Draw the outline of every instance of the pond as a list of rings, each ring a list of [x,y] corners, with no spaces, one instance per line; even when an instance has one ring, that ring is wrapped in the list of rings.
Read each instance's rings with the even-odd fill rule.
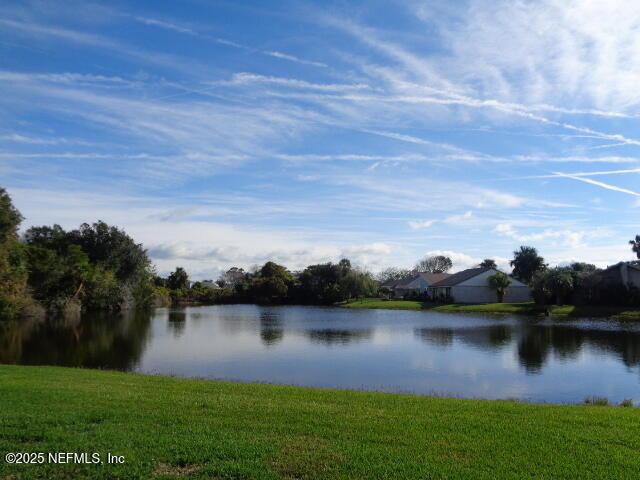
[[[540,319],[520,317],[382,310],[351,310],[335,308],[284,306],[226,305],[167,309],[117,316],[88,316],[79,321],[28,322],[0,324],[0,363],[74,366],[255,382],[442,395],[471,398],[512,398],[538,402],[577,403],[589,396],[603,396],[616,403],[628,398],[640,403],[640,324],[591,319]]]

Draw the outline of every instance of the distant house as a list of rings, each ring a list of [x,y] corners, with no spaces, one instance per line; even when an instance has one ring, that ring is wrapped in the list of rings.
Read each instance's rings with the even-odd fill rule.
[[[204,280],[200,283],[205,287],[214,289],[218,289],[220,288],[218,284],[212,280]]]
[[[428,288],[429,297],[433,299],[446,298],[451,300],[456,303],[493,303],[497,301],[497,297],[495,289],[491,288],[488,283],[488,278],[492,275],[498,272],[495,268],[479,267],[469,269],[450,275],[443,279],[435,283]],[[525,284],[511,277],[510,276],[511,283],[505,293],[504,302],[524,302],[531,299],[531,293],[529,287]]]
[[[614,284],[621,284],[627,288],[632,287],[640,288],[640,262],[622,262],[609,267],[600,273],[600,278],[606,282]]]
[[[418,272],[407,278],[400,280],[391,280],[383,283],[380,287],[390,289],[394,298],[401,298],[412,295],[424,295],[428,290],[428,288],[437,282],[442,280],[450,275],[446,273],[440,273]]]

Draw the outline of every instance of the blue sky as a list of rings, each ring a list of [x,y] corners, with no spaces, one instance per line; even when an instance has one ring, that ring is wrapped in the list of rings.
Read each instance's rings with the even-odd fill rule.
[[[347,257],[374,272],[390,265],[408,267],[426,254],[445,253],[453,258],[456,271],[493,256],[504,267],[518,245],[534,245],[552,265],[581,259],[601,266],[633,258],[627,241],[640,231],[640,10],[630,1],[514,1],[221,2],[192,0],[180,2],[3,2],[0,11],[0,184],[8,189],[25,218],[25,225],[60,223],[69,228],[98,218],[123,227],[148,248],[161,273],[182,265],[196,278],[212,278],[231,265],[249,267],[272,258],[296,270],[310,263]]]

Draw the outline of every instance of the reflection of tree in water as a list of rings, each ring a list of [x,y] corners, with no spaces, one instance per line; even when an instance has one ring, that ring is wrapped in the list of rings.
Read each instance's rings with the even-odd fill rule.
[[[473,347],[489,351],[505,348],[512,344],[517,331],[517,351],[520,364],[529,373],[540,373],[550,354],[561,359],[572,359],[577,357],[586,345],[594,347],[600,351],[615,355],[628,367],[640,366],[640,332],[620,330],[600,330],[579,328],[572,326],[533,324],[528,323],[520,332],[512,325],[498,325],[469,328],[419,328],[414,330],[414,335],[426,343],[442,347],[449,347],[456,340]]]
[[[85,315],[81,321],[56,320],[37,322],[30,321],[5,323],[0,328],[0,362],[33,365],[55,365],[126,370],[132,369],[140,359],[145,347],[149,332],[151,314],[147,312],[128,312],[121,315]]]
[[[284,331],[282,327],[282,321],[279,314],[268,311],[262,311],[260,314],[260,337],[265,346],[273,346],[282,341],[284,335]]]
[[[532,327],[527,329],[519,341],[518,346],[518,356],[520,363],[528,373],[539,373],[546,361],[550,348],[551,335],[548,327]]]
[[[174,337],[179,337],[183,334],[186,327],[186,310],[170,310],[168,313],[168,330],[172,333]]]
[[[634,367],[640,365],[640,332],[619,330],[605,330],[585,329],[568,326],[554,326],[532,325],[525,329],[518,346],[518,353],[521,365],[530,373],[536,373],[540,371],[551,352],[558,358],[576,358],[586,344],[604,352],[612,353],[616,356],[628,367]]]
[[[512,336],[511,327],[506,325],[495,325],[495,326],[471,328],[454,329],[450,328],[422,328],[414,330],[414,335],[429,344],[446,347],[452,345],[454,338],[468,345],[485,350],[495,350],[507,346],[511,341]]]
[[[501,347],[506,346],[511,343],[512,337],[512,330],[509,326],[503,325],[499,325],[495,326],[489,327],[489,342],[492,346],[497,347]]]
[[[344,329],[312,329],[306,331],[307,337],[314,343],[320,343],[328,345],[346,345],[352,343],[371,339],[373,335],[373,329],[367,329],[350,330]]]

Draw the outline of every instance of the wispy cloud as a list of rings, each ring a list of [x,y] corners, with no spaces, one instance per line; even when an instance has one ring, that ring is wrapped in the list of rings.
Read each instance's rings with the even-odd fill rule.
[[[242,72],[233,75],[232,79],[229,83],[223,82],[217,82],[218,85],[233,84],[238,85],[261,84],[268,84],[299,89],[307,89],[325,91],[350,91],[367,90],[371,88],[370,86],[362,83],[352,84],[323,84],[310,82],[293,78],[267,76]]]
[[[193,29],[170,22],[165,21],[152,18],[137,16],[132,17],[137,21],[147,25],[158,27],[190,35],[199,35]]]
[[[437,220],[412,220],[408,222],[409,227],[414,230],[420,230],[429,228],[435,224]]]
[[[34,23],[5,19],[0,19],[0,27],[16,31],[28,36],[47,37],[80,45],[85,47],[98,48],[112,56],[126,58],[140,62],[173,69],[179,67],[191,70],[199,63],[181,57],[160,52],[143,50],[121,41],[114,40],[106,36],[76,30],[67,28],[47,26]]]
[[[583,176],[579,176],[558,172],[553,173],[559,177],[572,179],[578,181],[599,187],[605,189],[622,193],[638,197],[640,197],[640,193],[624,188],[603,182],[594,180],[589,178],[584,178]]]
[[[263,51],[264,54],[270,56],[277,58],[286,60],[302,64],[325,68],[329,66],[326,64],[321,62],[306,60],[300,58],[293,55],[284,53],[279,51]]]
[[[486,256],[505,258],[518,241],[534,242],[547,259],[564,259],[580,254],[587,260],[612,263],[626,248],[627,231],[634,230],[632,203],[610,205],[617,196],[603,194],[597,204],[582,199],[582,192],[566,188],[563,177],[639,199],[632,180],[640,171],[636,133],[640,94],[636,86],[640,64],[634,48],[639,26],[637,10],[614,0],[611,4],[553,0],[517,3],[502,1],[450,3],[444,19],[434,7],[428,28],[400,13],[370,5],[366,18],[391,19],[382,30],[347,15],[309,20],[302,9],[248,32],[243,28],[259,20],[252,9],[185,5],[178,16],[136,9],[134,13],[83,3],[80,14],[68,6],[32,4],[0,8],[1,52],[11,54],[14,44],[24,45],[9,71],[0,71],[0,109],[8,120],[0,131],[2,176],[31,222],[58,221],[73,225],[99,216],[127,227],[136,238],[148,244],[163,272],[179,263],[203,274],[234,263],[248,265],[274,258],[293,268],[346,255],[372,265],[409,265],[427,250],[456,254],[457,266],[471,266]],[[106,193],[101,200],[84,194],[79,206],[64,194],[88,184]],[[591,225],[607,225],[606,239],[590,236]],[[598,180],[616,174],[620,186]],[[71,47],[78,67],[68,71]],[[415,2],[399,6],[417,14]]]

